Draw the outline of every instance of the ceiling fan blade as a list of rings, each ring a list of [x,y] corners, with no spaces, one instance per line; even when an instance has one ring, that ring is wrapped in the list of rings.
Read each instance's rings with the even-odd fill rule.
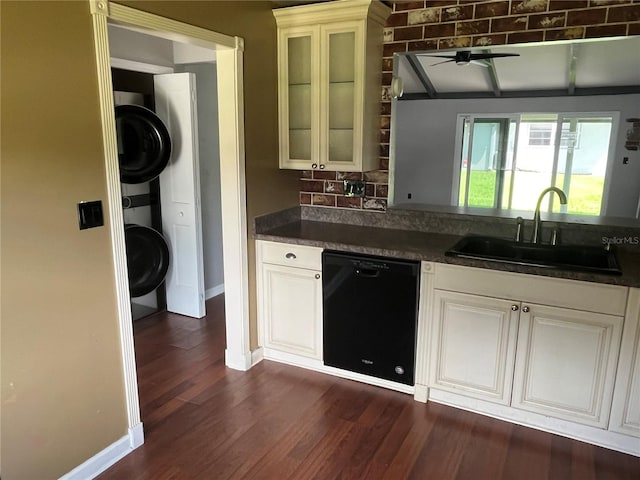
[[[430,67],[446,63],[455,62],[455,58],[450,58],[450,59],[439,62],[429,65]]]
[[[520,54],[514,53],[472,53],[471,56],[471,60],[479,60],[504,57],[520,56]]]
[[[455,59],[457,57],[454,55],[436,55],[421,53],[417,53],[416,56],[434,57],[439,58]]]

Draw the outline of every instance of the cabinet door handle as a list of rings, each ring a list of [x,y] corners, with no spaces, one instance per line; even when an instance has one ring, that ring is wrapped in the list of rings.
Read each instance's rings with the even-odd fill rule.
[[[513,311],[517,311],[519,309],[518,305],[515,305],[515,304],[511,306],[511,310]]]
[[[523,312],[528,313],[530,310],[531,309],[527,306],[524,306],[522,309]]]
[[[325,165],[324,164],[320,164],[319,168],[322,170],[325,169]]]
[[[320,279],[321,275],[319,274],[315,274],[315,279]]]
[[[316,169],[318,168],[318,164],[317,163],[313,163],[311,167],[313,168],[311,169]]]
[[[297,258],[295,254],[291,252],[290,252],[285,255],[285,257],[288,259],[295,259]]]

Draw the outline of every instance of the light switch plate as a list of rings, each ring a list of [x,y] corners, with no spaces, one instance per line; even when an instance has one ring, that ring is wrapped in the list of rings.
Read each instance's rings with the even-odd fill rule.
[[[103,210],[101,201],[82,202],[78,203],[77,207],[78,211],[79,226],[80,230],[92,228],[104,225]]]

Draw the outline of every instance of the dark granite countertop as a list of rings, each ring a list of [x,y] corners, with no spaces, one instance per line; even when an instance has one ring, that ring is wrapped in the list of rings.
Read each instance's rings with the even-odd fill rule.
[[[627,251],[618,251],[617,255],[624,274],[618,275],[596,274],[548,268],[534,267],[487,261],[450,257],[445,256],[445,251],[450,248],[462,237],[458,235],[388,228],[381,228],[349,224],[301,220],[296,220],[287,224],[256,230],[255,239],[267,240],[320,247],[335,250],[408,259],[420,260],[513,272],[633,287],[640,287],[640,255]]]

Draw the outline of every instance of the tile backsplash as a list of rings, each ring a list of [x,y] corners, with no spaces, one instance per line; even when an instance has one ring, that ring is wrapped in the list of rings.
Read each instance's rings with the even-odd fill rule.
[[[300,183],[300,204],[338,208],[386,211],[387,206],[391,102],[390,91],[393,67],[393,55],[400,52],[442,49],[615,36],[640,35],[640,3],[636,0],[446,0],[396,1],[385,2],[394,6],[384,31],[380,126],[380,169],[362,174],[358,173],[315,171],[302,171]],[[366,181],[366,198],[347,198],[342,193],[342,182],[345,178]]]

